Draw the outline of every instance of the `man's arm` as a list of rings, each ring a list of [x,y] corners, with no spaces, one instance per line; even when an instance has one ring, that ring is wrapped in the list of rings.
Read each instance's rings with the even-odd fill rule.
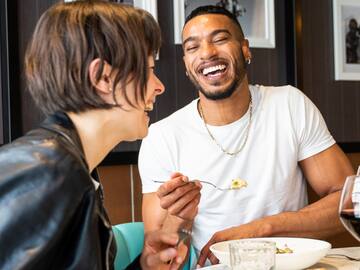
[[[275,215],[262,218],[246,224],[231,228],[215,233],[202,250],[199,259],[198,264],[202,266],[208,257],[212,263],[216,263],[217,261],[213,254],[209,251],[209,247],[214,243],[227,240],[254,237],[279,236],[290,236],[320,238],[326,238],[344,230],[338,218],[338,209],[341,192],[346,176],[354,174],[354,172],[349,161],[346,156],[336,144],[319,153],[299,162],[299,164],[308,182],[314,190],[322,199],[295,212],[285,212]]]

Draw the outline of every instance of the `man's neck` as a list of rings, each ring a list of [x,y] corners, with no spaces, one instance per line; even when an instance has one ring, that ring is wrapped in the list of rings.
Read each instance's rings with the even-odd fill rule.
[[[230,97],[222,100],[212,100],[208,99],[203,95],[199,92],[200,100],[198,106],[201,106],[202,112],[207,124],[217,126],[225,125],[234,122],[242,117],[247,111],[249,107],[250,99],[250,92],[248,82],[245,78],[239,86]]]

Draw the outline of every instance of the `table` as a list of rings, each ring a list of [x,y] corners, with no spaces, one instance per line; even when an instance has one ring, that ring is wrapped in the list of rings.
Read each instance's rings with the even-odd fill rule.
[[[360,270],[360,261],[352,261],[348,259],[340,257],[332,258],[325,257],[314,265],[305,270]],[[342,254],[350,256],[356,258],[360,258],[360,245],[359,247],[341,248],[331,249],[328,253],[328,255],[333,254]],[[229,268],[222,264],[220,265],[215,265],[202,268],[200,269],[209,270],[224,270]]]
[[[360,261],[352,261],[348,259],[339,257],[337,258],[331,258],[325,257],[318,262],[318,263],[313,266],[309,268],[306,269],[309,270],[326,270],[360,270]],[[328,255],[333,254],[342,254],[357,258],[360,258],[360,247],[352,247],[348,248],[339,248],[331,249],[328,253]]]

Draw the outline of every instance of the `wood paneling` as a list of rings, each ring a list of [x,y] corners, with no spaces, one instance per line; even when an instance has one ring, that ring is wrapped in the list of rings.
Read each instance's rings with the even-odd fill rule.
[[[4,123],[3,116],[3,100],[2,98],[3,94],[3,89],[4,87],[2,77],[3,77],[4,69],[2,66],[3,61],[2,58],[5,54],[3,46],[3,42],[0,42],[0,60],[1,58],[0,65],[0,145],[4,144],[4,128],[3,121]],[[3,17],[5,14],[2,6],[1,5],[0,16],[0,41],[6,40],[4,36],[4,30],[5,30],[3,26]]]
[[[293,8],[291,4],[292,1],[286,0],[275,1],[275,13],[276,49],[266,49],[252,48],[251,50],[253,57],[251,65],[249,67],[249,81],[254,84],[273,85],[280,85],[293,84],[294,70],[293,66],[294,64],[294,57],[293,38],[290,25],[293,25],[293,19],[292,14]]]
[[[298,54],[299,59],[297,68],[302,81],[302,89],[318,107],[322,113],[327,123],[329,129],[337,141],[342,142],[360,142],[360,110],[359,106],[360,98],[360,81],[334,81],[334,57],[333,34],[332,1],[326,0],[296,0],[298,12],[297,29],[298,42],[297,47],[301,49]]]
[[[132,171],[134,188],[134,194],[133,192],[134,198],[134,221],[142,221],[142,187],[141,180],[138,169],[137,165],[132,165],[131,167]]]
[[[99,177],[104,189],[104,204],[112,224],[126,223],[127,222],[142,221],[142,190],[140,176],[136,165],[119,165],[117,166],[102,166],[98,168]]]
[[[52,5],[59,1],[55,0],[22,0],[18,2],[18,30],[19,49],[18,54],[20,66],[20,86],[21,90],[19,103],[21,104],[21,122],[22,132],[24,133],[34,128],[43,120],[44,116],[40,111],[35,105],[31,97],[26,88],[24,77],[23,67],[25,52],[28,43],[34,30],[36,24],[42,13],[48,8]]]
[[[113,166],[99,167],[98,171],[99,173],[100,180],[103,186],[104,192],[104,204],[107,211],[112,224],[116,224],[130,222],[132,221],[132,207],[131,184],[131,176],[130,171],[131,169],[129,165],[125,165],[121,166]]]
[[[4,0],[0,2],[0,62],[1,60],[0,69],[0,144],[9,142],[14,138],[20,136],[20,115],[19,111],[20,106],[19,99],[19,72],[18,65],[19,67],[18,54],[18,40],[17,36],[18,32],[17,21],[17,5],[16,1]]]

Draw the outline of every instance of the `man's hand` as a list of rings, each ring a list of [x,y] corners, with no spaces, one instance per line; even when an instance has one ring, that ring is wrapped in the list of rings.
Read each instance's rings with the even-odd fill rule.
[[[196,181],[189,181],[188,177],[185,176],[179,173],[175,173],[171,175],[171,179],[165,183],[160,186],[157,192],[157,195],[160,200],[160,204],[162,208],[168,211],[168,214],[175,216],[187,221],[192,221],[195,217],[198,211],[198,205],[200,201],[200,195],[201,186],[200,182]]]
[[[205,263],[206,259],[209,259],[212,264],[216,264],[220,262],[218,260],[209,249],[212,244],[219,242],[230,240],[246,238],[265,237],[271,235],[269,225],[264,222],[263,223],[261,219],[247,224],[226,229],[222,231],[216,232],[208,242],[202,249],[198,261],[198,265],[202,267]]]
[[[183,262],[184,258],[180,257],[178,254],[176,247],[179,238],[176,233],[167,233],[160,231],[150,232],[145,235],[145,239],[143,251],[140,260],[141,268],[146,270],[147,269],[157,269],[162,266],[167,266],[171,269],[178,269]]]

